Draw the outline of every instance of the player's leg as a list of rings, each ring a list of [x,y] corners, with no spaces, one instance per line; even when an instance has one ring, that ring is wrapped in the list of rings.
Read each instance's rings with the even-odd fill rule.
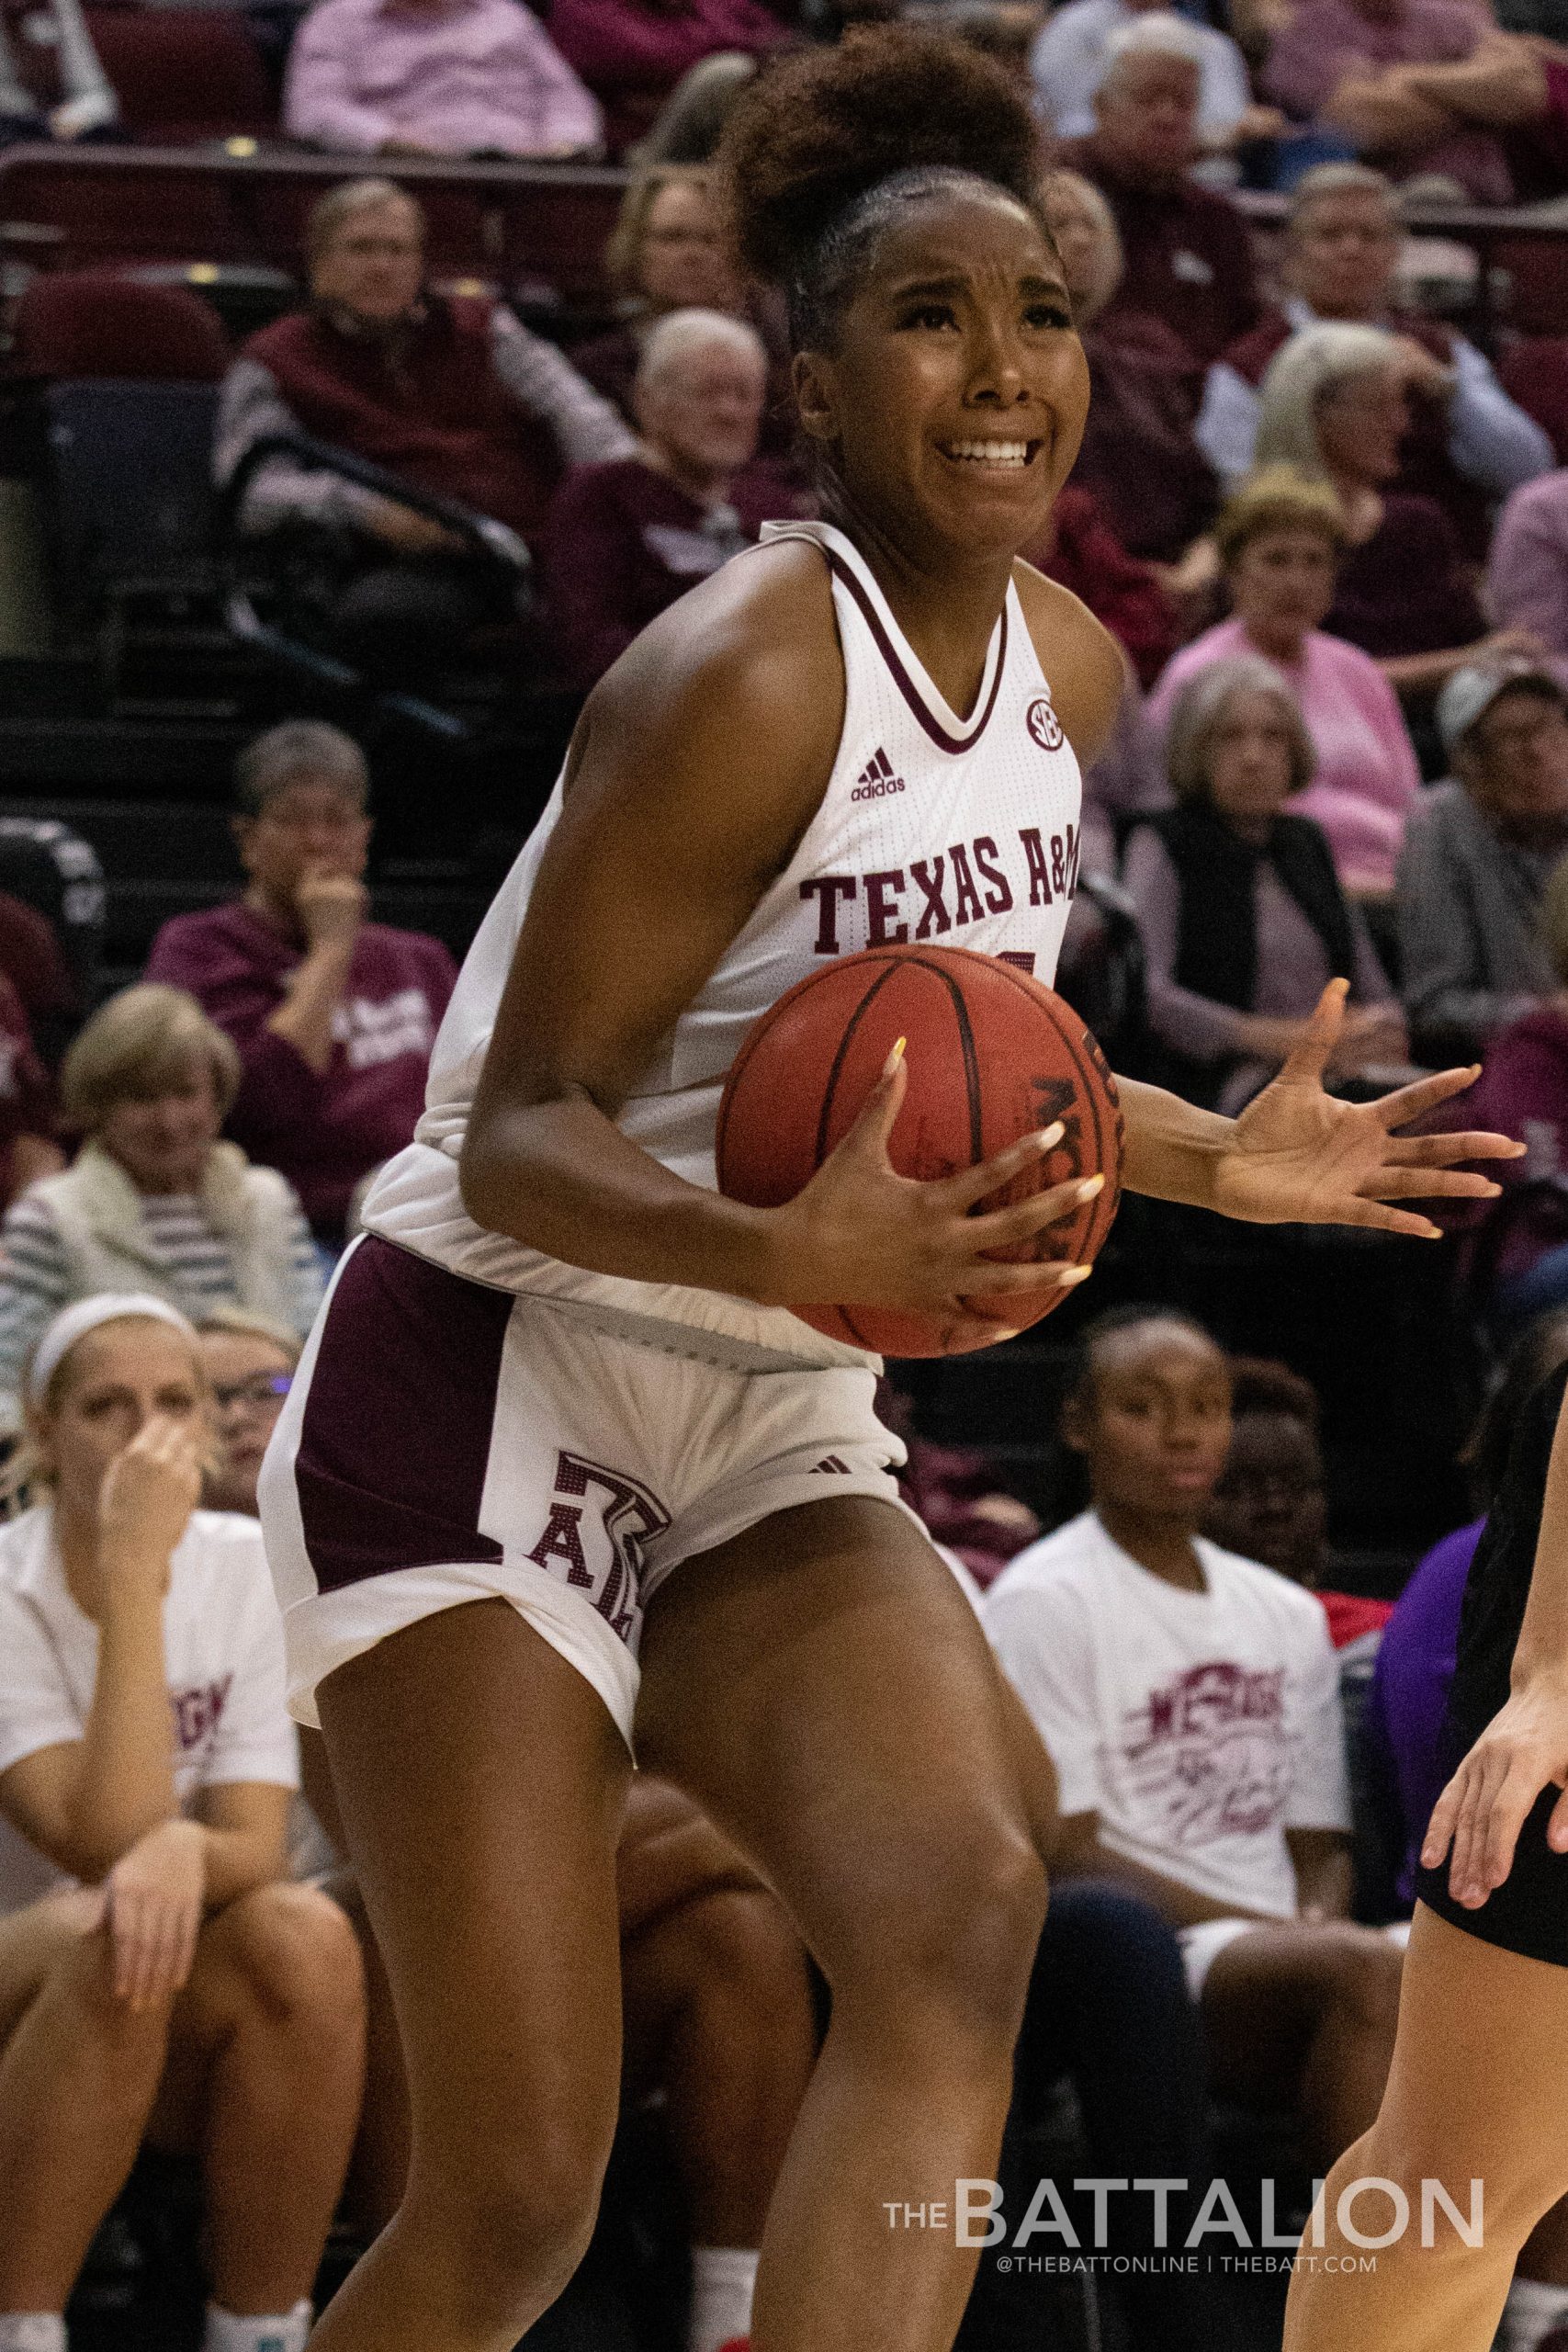
[[[92,2237],[130,2170],[163,2071],[171,2003],[162,2002],[136,2014],[114,1995],[112,1948],[102,1924],[102,1895],[85,1890],[44,1901],[0,1923],[0,2312],[62,2312]]]
[[[1543,2214],[1568,2188],[1568,2109],[1561,2054],[1568,2048],[1568,1970],[1516,1955],[1479,1940],[1418,1905],[1405,1961],[1396,2044],[1382,2108],[1370,2130],[1333,2165],[1291,2288],[1284,2352],[1339,2352],[1351,2344],[1374,2352],[1487,2352],[1503,2308],[1517,2252]],[[1348,2232],[1337,2209],[1348,2184],[1372,2179],[1396,2184],[1410,2211],[1408,2226],[1373,2258]],[[1472,2182],[1483,2184],[1481,2244],[1468,2246],[1439,2205],[1423,2233],[1423,2183],[1438,2181],[1463,2216],[1472,2213]],[[1367,2189],[1355,2198],[1344,2218],[1362,2238],[1390,2229],[1396,2212],[1385,2191]]]
[[[228,1905],[203,1927],[189,1980],[177,2000],[170,2025],[168,2067],[146,2134],[152,2144],[201,2156],[213,2298],[223,2310],[241,2314],[287,2314],[310,2294],[342,2187],[359,2112],[364,2076],[364,1991],[358,1949],[351,1924],[333,1901],[309,1886],[277,1883],[258,1887]]]
[[[1315,2161],[1326,2165],[1366,2130],[1378,2110],[1393,2052],[1400,2004],[1402,1950],[1390,1939],[1348,1921],[1261,1927],[1237,1938],[1216,1953],[1204,1980],[1201,2006],[1213,2080],[1219,2092],[1247,2106],[1299,2105]]]
[[[454,1606],[397,1633],[327,1677],[317,1697],[350,1852],[395,2003],[413,2110],[409,2188],[396,2217],[335,2298],[311,2342],[331,2352],[505,2352],[565,2286],[588,2241],[618,2109],[621,2036],[615,1855],[630,1759],[602,1700],[508,1601],[491,1600]]]
[[[954,2182],[993,2175],[1010,2090],[1012,2054],[1043,1909],[1044,1884],[1034,1826],[1045,1804],[1020,1746],[988,1646],[955,1582],[913,1522],[886,1502],[850,1497],[784,1510],[674,1571],[653,1600],[645,1634],[638,1751],[703,1804],[776,1889],[831,1983],[832,2021],[773,2199],[752,2324],[758,2352],[938,2352],[952,2343],[967,2295],[976,2255],[955,2244]],[[892,2227],[907,2207],[943,2210],[936,2226]]]

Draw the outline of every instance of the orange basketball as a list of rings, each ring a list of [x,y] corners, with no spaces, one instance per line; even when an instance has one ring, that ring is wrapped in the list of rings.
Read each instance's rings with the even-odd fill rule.
[[[1061,1120],[1063,1140],[1033,1168],[981,1205],[993,1208],[1076,1178],[1103,1171],[1107,1182],[1097,1198],[1005,1254],[1030,1262],[1090,1262],[1103,1243],[1118,1209],[1123,1129],[1114,1080],[1095,1039],[1065,1001],[1014,964],[959,948],[877,948],[826,964],[784,995],[754,1025],[730,1070],[717,1116],[716,1154],[720,1190],[750,1206],[778,1206],[795,1196],[855,1121],[899,1036],[907,1037],[908,1088],[891,1138],[890,1158],[899,1174],[924,1181],[952,1175]],[[797,1306],[801,1317],[828,1336],[892,1357],[934,1356],[982,1345],[942,1317],[849,1304]],[[1069,1293],[1054,1288],[964,1299],[964,1312],[1011,1330],[1041,1319]]]

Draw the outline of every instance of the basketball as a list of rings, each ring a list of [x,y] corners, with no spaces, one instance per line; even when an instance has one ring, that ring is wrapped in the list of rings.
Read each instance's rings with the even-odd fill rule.
[[[1119,1202],[1123,1127],[1114,1081],[1096,1040],[1065,1001],[1014,964],[964,949],[926,947],[874,949],[823,966],[780,998],[752,1028],[729,1072],[718,1114],[716,1148],[720,1191],[749,1206],[777,1207],[795,1196],[856,1120],[899,1036],[907,1037],[908,1089],[891,1137],[890,1159],[898,1174],[921,1181],[948,1177],[1061,1120],[1065,1132],[1057,1148],[982,1205],[995,1208],[1067,1181],[1102,1171],[1107,1181],[1099,1196],[1006,1254],[1036,1262],[1090,1263],[1108,1236]],[[823,1334],[890,1357],[937,1356],[983,1345],[943,1317],[852,1305],[798,1306],[794,1311]],[[965,1313],[1010,1331],[1037,1321],[1070,1294],[1052,1288],[963,1300]]]

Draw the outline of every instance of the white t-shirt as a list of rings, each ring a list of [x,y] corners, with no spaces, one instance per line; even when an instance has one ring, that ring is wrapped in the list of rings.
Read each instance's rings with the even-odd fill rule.
[[[256,1520],[198,1510],[174,1552],[164,1616],[165,1658],[175,1745],[175,1783],[182,1809],[189,1813],[198,1790],[245,1781],[299,1786],[298,1739],[287,1709],[282,1628]],[[46,1504],[0,1528],[0,1775],[34,1752],[84,1737],[95,1688],[99,1634],[69,1590],[53,1535],[52,1510]],[[0,1816],[0,1917],[73,1881]]]
[[[1323,1609],[1314,1595],[1274,1572],[1201,1540],[1195,1545],[1209,1588],[1202,1594],[1174,1588],[1127,1555],[1089,1511],[1019,1554],[987,1591],[986,1630],[1056,1765],[1064,1815],[1095,1811],[1106,1847],[1240,1911],[1291,1917],[1297,1910],[1296,1883],[1284,1832],[1289,1827],[1347,1830],[1349,1814],[1337,1670]]]

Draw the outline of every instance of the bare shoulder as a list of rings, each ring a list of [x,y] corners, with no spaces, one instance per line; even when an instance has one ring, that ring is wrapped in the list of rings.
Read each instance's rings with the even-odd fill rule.
[[[1098,755],[1111,732],[1127,677],[1127,663],[1118,642],[1077,595],[1020,560],[1013,575],[1036,654],[1050,688],[1058,718],[1081,763]]]

